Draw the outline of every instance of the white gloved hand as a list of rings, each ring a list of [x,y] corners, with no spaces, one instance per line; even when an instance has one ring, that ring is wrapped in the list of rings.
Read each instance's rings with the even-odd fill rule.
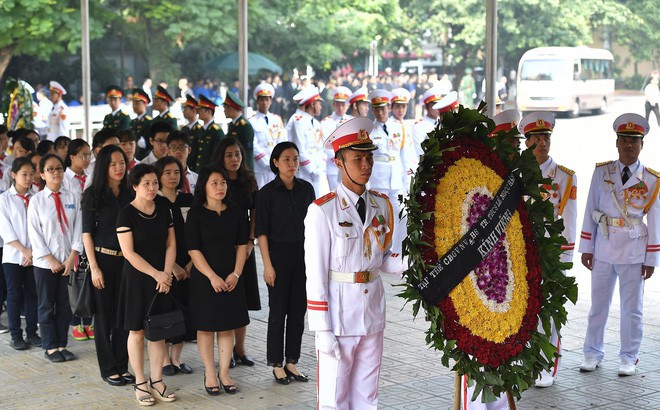
[[[316,331],[316,346],[318,350],[325,353],[334,355],[338,361],[341,359],[341,355],[338,342],[336,337],[331,331],[328,330],[324,331]]]
[[[592,219],[593,219],[595,223],[597,223],[603,236],[607,239],[609,238],[609,229],[607,223],[607,216],[603,213],[595,209],[592,213]]]

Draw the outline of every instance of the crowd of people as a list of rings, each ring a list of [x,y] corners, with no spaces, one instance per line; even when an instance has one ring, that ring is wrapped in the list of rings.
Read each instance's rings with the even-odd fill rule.
[[[176,101],[162,85],[152,95],[137,87],[128,97],[120,87],[109,86],[106,93],[111,110],[91,142],[61,136],[60,127],[66,116],[58,105],[67,90],[55,81],[49,89],[54,103],[47,132],[0,128],[2,172],[0,206],[4,272],[11,347],[20,350],[39,345],[50,362],[75,361],[76,355],[67,349],[70,325],[74,336],[94,339],[101,378],[114,387],[132,383],[138,403],[147,406],[176,400],[163,381],[163,376],[195,371],[181,359],[186,341],[195,341],[204,367],[204,390],[211,396],[239,391],[229,371],[236,365],[255,365],[245,346],[250,310],[261,310],[255,250],[258,241],[269,302],[266,360],[277,383],[306,382],[310,378],[297,367],[300,356],[305,313],[316,336],[319,365],[319,407],[376,408],[378,400],[378,380],[383,348],[384,294],[379,272],[401,273],[406,267],[401,252],[407,222],[399,217],[400,197],[406,196],[426,139],[446,113],[457,110],[461,93],[432,85],[418,97],[425,114],[416,121],[405,120],[416,94],[405,88],[331,86],[330,115],[322,116],[324,98],[318,86],[306,85],[289,99],[295,110],[286,121],[272,111],[278,90],[266,81],[253,88],[256,114],[247,120],[242,113],[246,105],[233,91],[228,91],[221,106],[229,123],[226,129],[214,120],[218,104],[204,95],[181,94],[183,119],[174,118],[169,107]],[[655,224],[656,205],[638,206],[629,201],[622,216],[610,208],[592,225],[591,208],[582,231],[583,264],[594,271],[592,289],[608,288],[594,296],[582,370],[594,371],[602,359],[602,335],[613,277],[641,269],[640,278],[649,278],[657,261],[651,257],[632,263],[622,272],[601,243],[589,244],[600,227],[629,225],[648,245],[647,254],[658,251],[655,234],[643,235],[639,227],[647,211]],[[553,163],[548,151],[555,118],[549,113],[532,113],[522,119],[515,110],[502,111],[500,100],[494,120],[498,131],[517,127],[533,150],[543,174],[554,181],[545,188],[557,209],[555,217],[565,220],[566,255],[571,256],[575,243],[575,178],[570,170]],[[657,187],[657,174],[639,164],[637,147],[649,128],[643,117],[626,115],[614,124],[621,158],[611,167],[625,170],[613,183],[622,194],[636,186]],[[89,262],[95,312],[94,318],[72,318],[67,292],[68,276],[84,253]],[[166,312],[176,309],[185,312],[187,332],[166,340],[146,341],[150,371],[144,371],[145,319],[151,311]],[[620,375],[634,374],[641,333],[625,343]],[[629,285],[636,298],[628,326],[641,332],[641,279]],[[135,119],[122,112],[121,100],[129,97]],[[536,385],[551,385],[555,376],[545,374]],[[590,192],[590,206],[598,208],[609,199],[593,199]],[[153,118],[146,112],[150,103],[159,114]],[[25,315],[25,338],[19,316]]]

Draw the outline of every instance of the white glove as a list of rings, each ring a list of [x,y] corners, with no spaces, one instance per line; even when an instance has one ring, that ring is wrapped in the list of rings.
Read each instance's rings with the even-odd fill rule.
[[[316,346],[319,351],[329,354],[333,354],[337,360],[341,360],[341,355],[338,342],[336,337],[331,331],[325,330],[327,331],[316,331]]]
[[[605,237],[607,240],[609,237],[609,229],[607,225],[607,216],[603,213],[595,209],[592,213],[592,218],[594,222],[598,224],[599,227],[601,232]]]

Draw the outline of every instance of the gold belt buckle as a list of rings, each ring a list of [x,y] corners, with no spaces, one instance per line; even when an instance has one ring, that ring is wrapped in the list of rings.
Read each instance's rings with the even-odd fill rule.
[[[361,271],[355,273],[355,283],[369,283],[370,276],[370,272],[368,271]]]
[[[614,222],[615,222],[614,226],[618,227],[622,227],[624,226],[624,222],[622,218],[614,218]]]
[[[395,157],[393,156],[389,156],[388,159],[389,162],[393,162],[395,161]]]
[[[267,146],[274,146],[274,142],[267,142]]]

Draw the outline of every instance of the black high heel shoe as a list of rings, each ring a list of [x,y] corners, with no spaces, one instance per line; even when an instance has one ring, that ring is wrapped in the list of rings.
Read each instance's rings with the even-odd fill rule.
[[[278,384],[287,385],[290,383],[290,380],[288,376],[282,377],[284,378],[279,378],[276,374],[274,368],[273,371],[273,375],[275,379]],[[286,369],[285,372],[286,374]]]
[[[217,396],[221,394],[220,388],[218,385],[210,387],[209,388],[206,384],[206,377],[204,374],[204,387],[206,391],[207,394],[211,396]]]
[[[305,373],[301,372],[297,375],[295,374],[291,371],[285,366],[284,365],[284,370],[288,378],[295,380],[299,382],[308,382],[309,380],[308,376]]]

